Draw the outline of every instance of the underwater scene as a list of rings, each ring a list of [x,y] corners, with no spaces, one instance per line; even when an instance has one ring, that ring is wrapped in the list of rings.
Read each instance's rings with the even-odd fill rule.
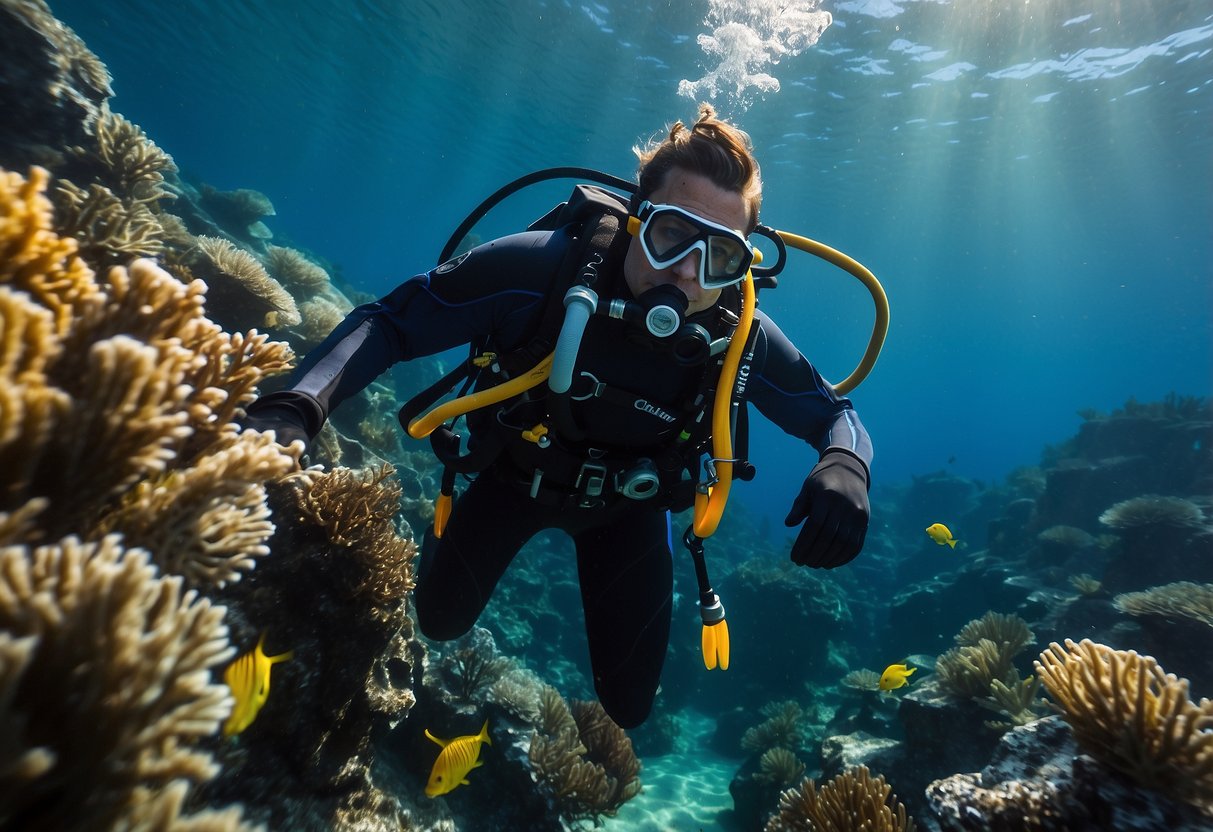
[[[0,830],[614,830],[668,832],[820,830],[1213,830],[1213,7],[1205,0],[518,0],[294,0],[0,0]],[[482,395],[441,377],[494,362],[453,331],[437,353],[377,368],[300,435],[264,430],[256,411],[323,370],[328,391],[352,375],[326,363],[350,341],[361,310],[405,305],[404,282],[441,286],[465,261],[542,218],[597,172],[636,183],[638,154],[704,105],[749,134],[764,184],[752,273],[762,322],[771,320],[860,416],[873,450],[826,451],[746,404],[749,291],[724,338],[705,337],[703,443],[703,477],[669,513],[669,641],[650,709],[621,727],[587,649],[589,607],[639,596],[627,586],[593,599],[581,541],[558,519],[527,539],[496,585],[468,569],[466,592],[491,597],[472,625],[430,639],[416,589],[433,559],[498,551],[520,527],[507,504],[473,518],[458,503],[478,474],[445,467],[406,413],[422,390],[453,404]],[[859,556],[833,569],[798,566],[798,512],[823,464],[843,457],[867,523]],[[585,462],[574,487],[589,500],[588,471],[639,505],[649,470]],[[709,246],[745,234],[693,215],[695,237],[682,240],[706,288]],[[577,168],[518,188],[465,228],[484,199],[535,171]],[[666,422],[683,418],[647,401],[635,408]],[[438,545],[449,517],[463,544]],[[605,552],[622,563],[636,555],[630,542]],[[544,449],[546,421],[522,438]],[[648,220],[635,222],[649,264]],[[527,276],[501,272],[503,294]]]

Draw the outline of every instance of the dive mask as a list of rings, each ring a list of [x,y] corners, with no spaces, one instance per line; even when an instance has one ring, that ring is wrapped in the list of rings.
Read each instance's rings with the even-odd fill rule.
[[[635,217],[629,217],[628,231],[640,239],[642,249],[653,269],[669,268],[695,251],[699,252],[698,281],[705,290],[717,289],[740,282],[755,260],[756,251],[743,233],[705,219],[678,206],[644,201],[640,206]]]

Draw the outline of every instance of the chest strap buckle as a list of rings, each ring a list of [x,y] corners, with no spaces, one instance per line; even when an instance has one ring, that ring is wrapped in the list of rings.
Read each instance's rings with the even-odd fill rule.
[[[582,465],[578,473],[574,486],[584,498],[593,499],[601,497],[607,480],[607,469],[605,465],[587,460]]]

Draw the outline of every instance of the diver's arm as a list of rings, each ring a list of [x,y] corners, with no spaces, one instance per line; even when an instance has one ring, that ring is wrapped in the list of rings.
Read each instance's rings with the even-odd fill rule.
[[[263,396],[249,406],[244,426],[259,430],[276,429],[280,443],[302,438],[306,445],[318,433],[329,414],[345,400],[359,393],[393,364],[492,337],[500,344],[519,344],[541,311],[548,284],[556,271],[567,243],[562,232],[529,232],[495,240],[426,273],[413,277],[379,300],[357,307],[298,365],[286,389]]]
[[[802,437],[820,452],[819,462],[810,471],[784,522],[789,527],[803,524],[791,549],[792,562],[817,568],[833,568],[851,561],[862,549],[870,517],[868,496],[872,443],[848,400],[839,396],[767,316],[755,317],[761,328],[755,352],[754,373],[750,398],[763,413],[791,435]]]

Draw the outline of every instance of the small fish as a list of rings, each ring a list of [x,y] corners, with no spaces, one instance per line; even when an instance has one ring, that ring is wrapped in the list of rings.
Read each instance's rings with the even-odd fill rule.
[[[267,656],[264,652],[265,632],[263,632],[255,648],[234,660],[224,672],[224,678],[236,701],[231,713],[223,728],[223,734],[230,737],[242,732],[250,726],[267,700],[269,692],[270,671],[273,664],[286,661],[293,657],[293,650],[274,656]]]
[[[879,681],[879,688],[883,691],[889,691],[897,689],[908,684],[908,677],[916,672],[917,668],[909,668],[905,663],[896,663],[888,666],[883,672]]]
[[[941,523],[935,523],[925,529],[928,536],[940,546],[947,545],[954,549],[958,542],[953,536],[948,527]]]
[[[492,744],[488,734],[488,720],[486,719],[479,734],[462,736],[451,740],[443,740],[436,737],[426,728],[424,735],[443,748],[435,762],[424,792],[431,798],[448,793],[460,785],[470,785],[466,775],[473,769],[483,764],[479,757],[481,743]]]

